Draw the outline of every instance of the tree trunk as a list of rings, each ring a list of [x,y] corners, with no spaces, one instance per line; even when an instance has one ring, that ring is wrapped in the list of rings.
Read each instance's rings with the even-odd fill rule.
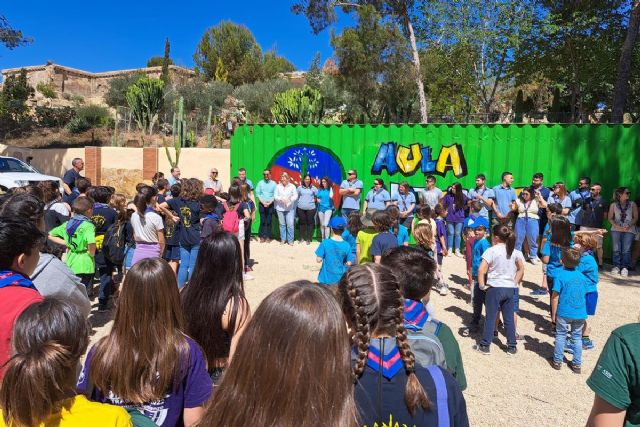
[[[422,80],[420,59],[419,56],[416,39],[413,27],[407,15],[405,18],[405,25],[409,36],[413,58],[413,62],[415,69],[415,75],[419,99],[421,122],[426,123],[428,122],[427,105],[426,97]]]
[[[632,0],[632,4],[626,37],[623,45],[619,62],[612,106],[612,116],[611,121],[615,123],[621,123],[623,119],[624,110],[628,95],[629,89],[629,81],[633,51],[640,29],[640,0]]]

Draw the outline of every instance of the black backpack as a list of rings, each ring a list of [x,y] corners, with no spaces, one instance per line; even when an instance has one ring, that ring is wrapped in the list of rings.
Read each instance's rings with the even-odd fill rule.
[[[113,223],[107,230],[104,236],[102,251],[106,259],[110,261],[113,264],[118,265],[122,265],[125,258],[126,239],[125,238],[125,223]]]

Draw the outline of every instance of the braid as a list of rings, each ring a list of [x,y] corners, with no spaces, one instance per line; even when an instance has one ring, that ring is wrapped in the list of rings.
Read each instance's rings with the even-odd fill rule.
[[[424,389],[420,383],[415,373],[415,357],[409,345],[408,338],[408,332],[404,324],[403,307],[403,299],[398,291],[398,301],[396,320],[396,337],[397,345],[403,361],[407,377],[405,392],[405,402],[410,413],[413,415],[419,406],[426,411],[430,409],[431,404],[427,395]]]
[[[353,305],[355,321],[352,338],[352,341],[357,351],[357,357],[353,370],[354,380],[358,378],[363,374],[368,356],[368,350],[370,338],[370,328],[367,319],[366,311],[359,296],[353,281],[347,281],[347,290],[349,298]]]

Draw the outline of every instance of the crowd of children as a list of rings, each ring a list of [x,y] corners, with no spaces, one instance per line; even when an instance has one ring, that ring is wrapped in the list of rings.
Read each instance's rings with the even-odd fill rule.
[[[256,209],[250,183],[235,178],[226,193],[207,194],[201,180],[184,179],[170,187],[164,178],[152,185],[140,184],[132,201],[108,187],[83,185],[69,206],[52,207],[49,183],[16,191],[0,201],[0,426],[65,425],[120,426],[317,425],[319,419],[342,426],[372,425],[469,425],[464,394],[467,384],[460,348],[450,327],[439,320],[430,297],[432,288],[444,297],[449,290],[444,271],[451,241],[445,222],[449,214],[446,204],[417,206],[415,218],[405,217],[395,205],[330,218],[315,254],[321,266],[316,284],[303,281],[286,284],[269,295],[252,315],[244,290],[244,281],[251,279],[250,228]],[[589,335],[597,305],[598,266],[593,255],[601,230],[573,231],[560,206],[549,205],[548,232],[541,248],[550,313],[555,335],[554,351],[549,361],[553,369],[561,369],[564,353],[572,353],[571,371],[581,373],[583,350],[595,347]],[[475,350],[489,355],[502,318],[509,355],[517,355],[519,290],[524,274],[525,256],[516,247],[516,232],[504,222],[491,227],[478,202],[470,201],[469,216],[461,221],[472,313],[463,335],[481,335]],[[76,367],[89,346],[87,319],[96,275],[98,279],[98,311],[111,310],[111,301],[117,296],[113,328],[89,350],[78,377]],[[460,196],[448,204],[459,210]],[[118,287],[117,272],[122,272],[122,286]],[[58,256],[65,249],[64,263]]]

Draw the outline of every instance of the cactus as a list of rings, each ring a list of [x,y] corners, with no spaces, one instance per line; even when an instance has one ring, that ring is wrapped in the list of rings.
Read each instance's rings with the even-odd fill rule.
[[[177,114],[174,110],[173,119],[173,125],[172,130],[174,147],[175,146],[185,147],[187,139],[187,124],[184,115],[184,98],[181,96],[177,103]]]
[[[174,168],[178,166],[180,155],[181,149],[182,147],[178,144],[174,143],[173,147],[175,151],[175,161],[174,161],[170,152],[169,147],[165,138],[163,136],[162,141],[163,145],[165,149],[165,152],[167,156],[167,158],[172,168]]]
[[[210,149],[212,147],[212,143],[211,124],[212,110],[212,106],[210,105],[208,110],[207,125],[207,145]]]
[[[276,95],[271,111],[274,120],[278,123],[318,123],[322,120],[324,113],[323,109],[324,105],[324,101],[321,93],[317,90],[305,85],[302,89],[292,89]]]

